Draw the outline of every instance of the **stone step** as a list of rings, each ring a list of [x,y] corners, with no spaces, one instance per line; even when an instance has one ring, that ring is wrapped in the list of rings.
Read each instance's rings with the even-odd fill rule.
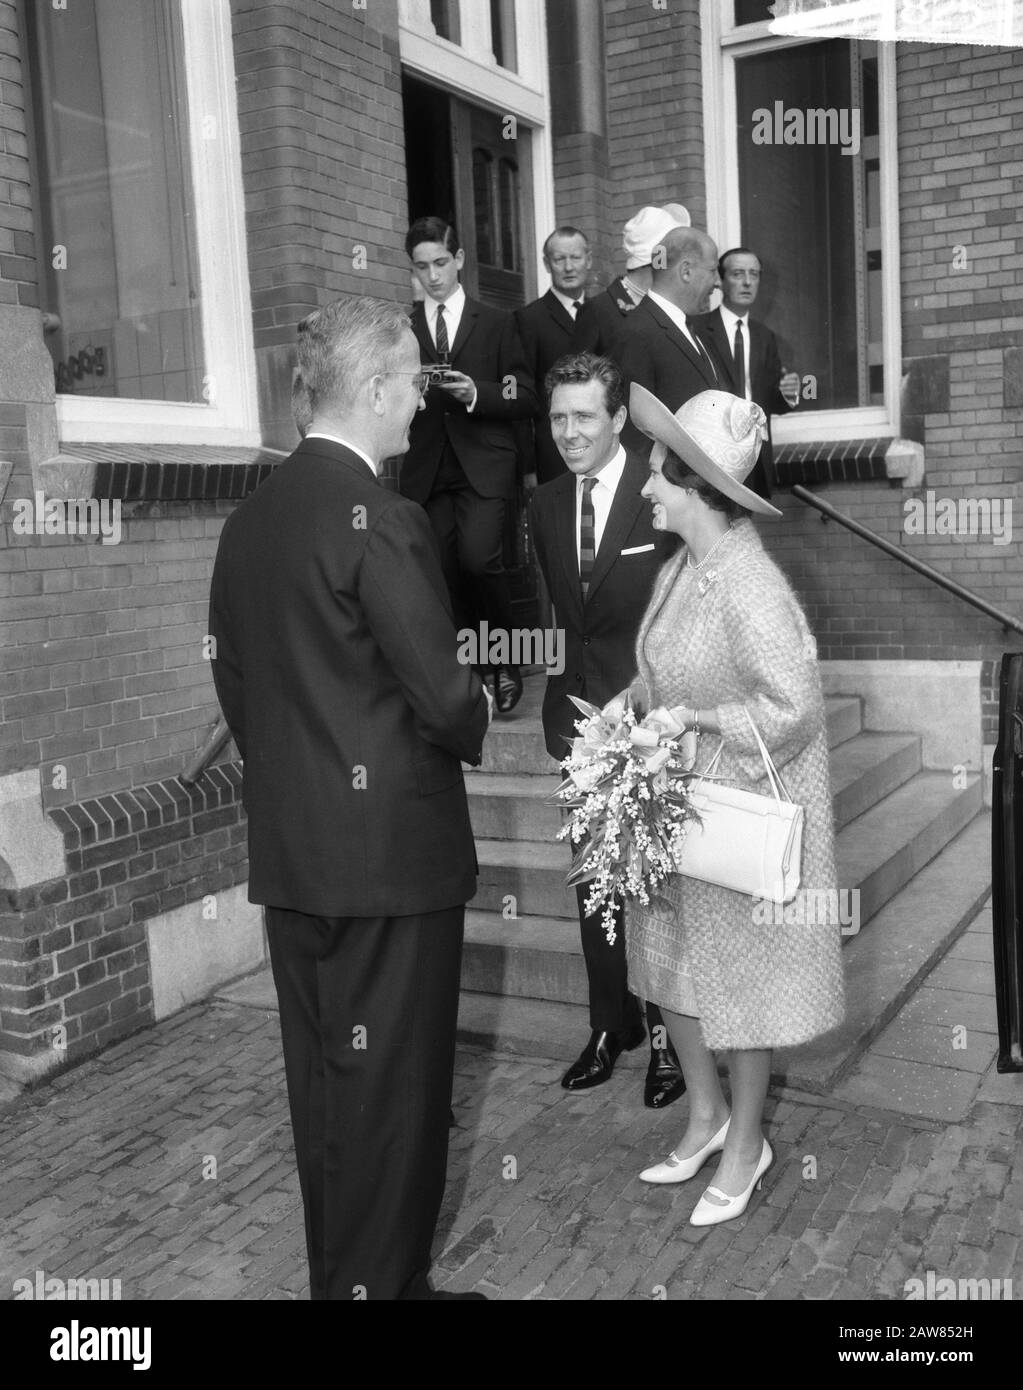
[[[887,900],[893,896],[977,814],[982,804],[982,781],[975,775],[961,791],[953,787],[951,772],[919,772],[838,832],[836,846],[839,888],[859,890],[860,923],[864,926]],[[575,893],[564,885],[570,859],[567,843],[550,841],[478,840],[479,886],[472,906],[478,910],[522,917],[578,918]]]
[[[470,908],[467,913],[462,970],[462,989],[471,991],[581,1004],[588,1003],[588,989],[577,915],[570,919],[545,916],[506,918],[500,914]]]
[[[990,895],[990,815],[982,812],[876,915],[870,931],[845,940],[847,1015],[842,1027],[803,1047],[776,1051],[772,1068],[773,1083],[826,1096],[853,1067],[874,1038],[884,1029],[927,973],[965,929]],[[459,1013],[459,1038],[464,1041],[522,1055],[551,1058],[569,1065],[589,1035],[588,1009],[583,999],[564,1002],[479,991],[463,987]],[[548,923],[542,930],[550,933],[549,955],[566,956],[567,934],[560,923]],[[621,1057],[615,1069],[642,1069],[646,1064],[645,1048]],[[522,924],[510,923],[512,930],[531,930]]]
[[[524,696],[511,715],[495,719],[490,727],[484,745],[481,772],[509,774],[523,773],[549,775],[557,771],[554,761],[546,751],[539,712],[542,698],[542,677],[530,677],[524,683]],[[825,699],[829,747],[835,748],[852,738],[862,730],[862,701],[857,697],[832,696]]]
[[[465,776],[473,828],[476,839],[553,841],[563,823],[561,805],[549,801],[560,780],[557,776],[499,773],[470,770]],[[841,829],[920,770],[920,740],[916,735],[859,733],[832,749],[830,764],[836,829]]]
[[[981,909],[991,892],[991,816],[983,810],[874,915],[869,931],[847,939],[844,954],[848,1014],[841,1027],[801,1048],[778,1051],[774,1065],[790,1086],[821,1093],[830,1092],[898,1012],[904,1002]]]
[[[915,735],[862,732],[832,748],[829,760],[832,797],[836,830],[841,830],[921,770],[921,740]]]
[[[561,804],[548,801],[562,780],[556,776],[489,773],[474,770],[464,775],[474,835],[477,839],[551,841],[556,837],[564,822]]]
[[[982,778],[973,775],[962,790],[954,788],[952,772],[919,772],[840,831],[835,840],[839,887],[860,889],[860,919],[863,926],[967,825],[982,809]]]

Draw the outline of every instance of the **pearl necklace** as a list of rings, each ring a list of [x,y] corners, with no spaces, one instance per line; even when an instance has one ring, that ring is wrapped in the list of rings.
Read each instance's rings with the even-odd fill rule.
[[[726,538],[731,534],[730,526],[719,537],[708,550],[701,561],[697,564],[693,563],[691,550],[687,555],[687,568],[696,571],[701,571]],[[697,586],[700,597],[704,596],[710,587],[718,581],[718,571],[711,569],[699,575]]]

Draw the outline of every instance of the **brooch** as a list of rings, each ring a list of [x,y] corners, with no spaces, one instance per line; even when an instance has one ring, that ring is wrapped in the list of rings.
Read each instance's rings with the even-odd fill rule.
[[[710,588],[710,587],[718,581],[718,574],[716,570],[711,569],[704,574],[700,575],[697,585],[699,595],[703,598]]]

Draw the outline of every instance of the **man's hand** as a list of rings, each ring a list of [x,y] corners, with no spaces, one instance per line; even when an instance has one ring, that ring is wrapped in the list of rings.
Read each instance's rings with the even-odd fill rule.
[[[453,370],[449,370],[444,380],[436,383],[438,387],[465,405],[470,406],[474,401],[477,393],[474,381],[468,375]]]
[[[779,383],[779,389],[787,404],[791,407],[795,407],[799,404],[801,382],[798,374],[783,368],[783,374]]]

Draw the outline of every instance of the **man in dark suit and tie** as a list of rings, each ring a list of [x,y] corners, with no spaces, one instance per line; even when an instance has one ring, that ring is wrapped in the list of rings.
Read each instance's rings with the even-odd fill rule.
[[[576,347],[577,321],[585,306],[585,287],[592,260],[587,238],[583,232],[572,226],[562,226],[551,233],[543,247],[543,262],[551,278],[551,287],[542,297],[515,311],[515,319],[526,354],[530,375],[539,389],[552,365]],[[541,408],[534,423],[535,471],[538,482],[543,483],[562,475],[567,469],[554,443],[546,410]]]
[[[712,356],[726,389],[760,405],[768,416],[768,434],[747,484],[760,496],[769,498],[774,481],[770,415],[786,412],[798,406],[800,381],[796,372],[787,372],[782,365],[774,332],[749,316],[760,287],[761,265],[756,253],[739,246],[724,253],[718,262],[724,300],[717,309],[697,321],[697,330]]]
[[[505,509],[516,497],[517,453],[514,422],[530,420],[538,403],[513,316],[468,298],[458,280],[464,259],[454,228],[439,218],[418,218],[405,238],[414,273],[427,297],[413,309],[412,323],[424,364],[447,363],[446,377],[429,388],[425,410],[413,421],[408,451],[400,467],[400,493],[424,506],[440,547],[442,565],[459,622],[474,628],[485,619],[491,633],[512,630],[510,584],[503,557]],[[501,667],[495,673],[497,707],[503,713],[512,709],[522,694],[522,681],[517,668]]]
[[[380,301],[347,299],[332,302],[302,321],[297,364],[312,416],[302,444],[225,522],[214,567],[210,616],[216,692],[244,763],[244,802],[248,818],[250,900],[263,905],[277,995],[294,1140],[304,1208],[311,1297],[315,1300],[418,1300],[482,1295],[434,1294],[428,1284],[431,1244],[444,1190],[464,911],[476,888],[476,861],[460,762],[480,763],[489,702],[475,673],[459,661],[447,594],[429,523],[421,508],[379,485],[380,462],[406,449],[409,425],[421,403],[420,352],[405,312]]]
[[[639,494],[649,472],[643,457],[627,455],[619,439],[626,416],[622,376],[611,360],[583,353],[560,360],[546,377],[553,437],[569,472],[537,489],[532,500],[533,535],[538,560],[551,596],[558,625],[565,633],[565,670],[547,680],[542,714],[547,750],[556,760],[565,757],[579,713],[568,697],[573,694],[601,707],[629,685],[635,674],[635,638],[659,568],[674,547],[674,538],[653,530],[650,512]],[[588,1089],[609,1080],[619,1053],[641,1045],[644,1035],[639,1003],[628,991],[622,913],[618,908],[615,944],[609,945],[598,913],[585,913],[589,884],[577,887],[583,952],[588,976],[591,1036],[579,1059],[567,1070],[561,1085],[572,1091]],[[661,1109],[685,1092],[685,1081],[656,1005],[646,1005],[652,1052],[644,1089],[646,1105]]]
[[[587,298],[579,315],[576,348],[617,359],[618,344],[624,320],[640,303],[651,288],[653,250],[674,227],[687,227],[691,224],[688,210],[680,204],[671,203],[663,207],[647,206],[640,209],[623,227],[623,248],[626,259],[626,273],[614,279],[602,292]]]
[[[654,250],[652,288],[622,326],[618,359],[628,389],[634,381],[654,393],[673,413],[693,396],[707,389],[724,389],[714,365],[691,320],[709,310],[711,295],[720,284],[715,243],[706,233],[692,228],[671,229]],[[639,451],[650,442],[630,422],[623,431],[623,441],[628,449]]]

